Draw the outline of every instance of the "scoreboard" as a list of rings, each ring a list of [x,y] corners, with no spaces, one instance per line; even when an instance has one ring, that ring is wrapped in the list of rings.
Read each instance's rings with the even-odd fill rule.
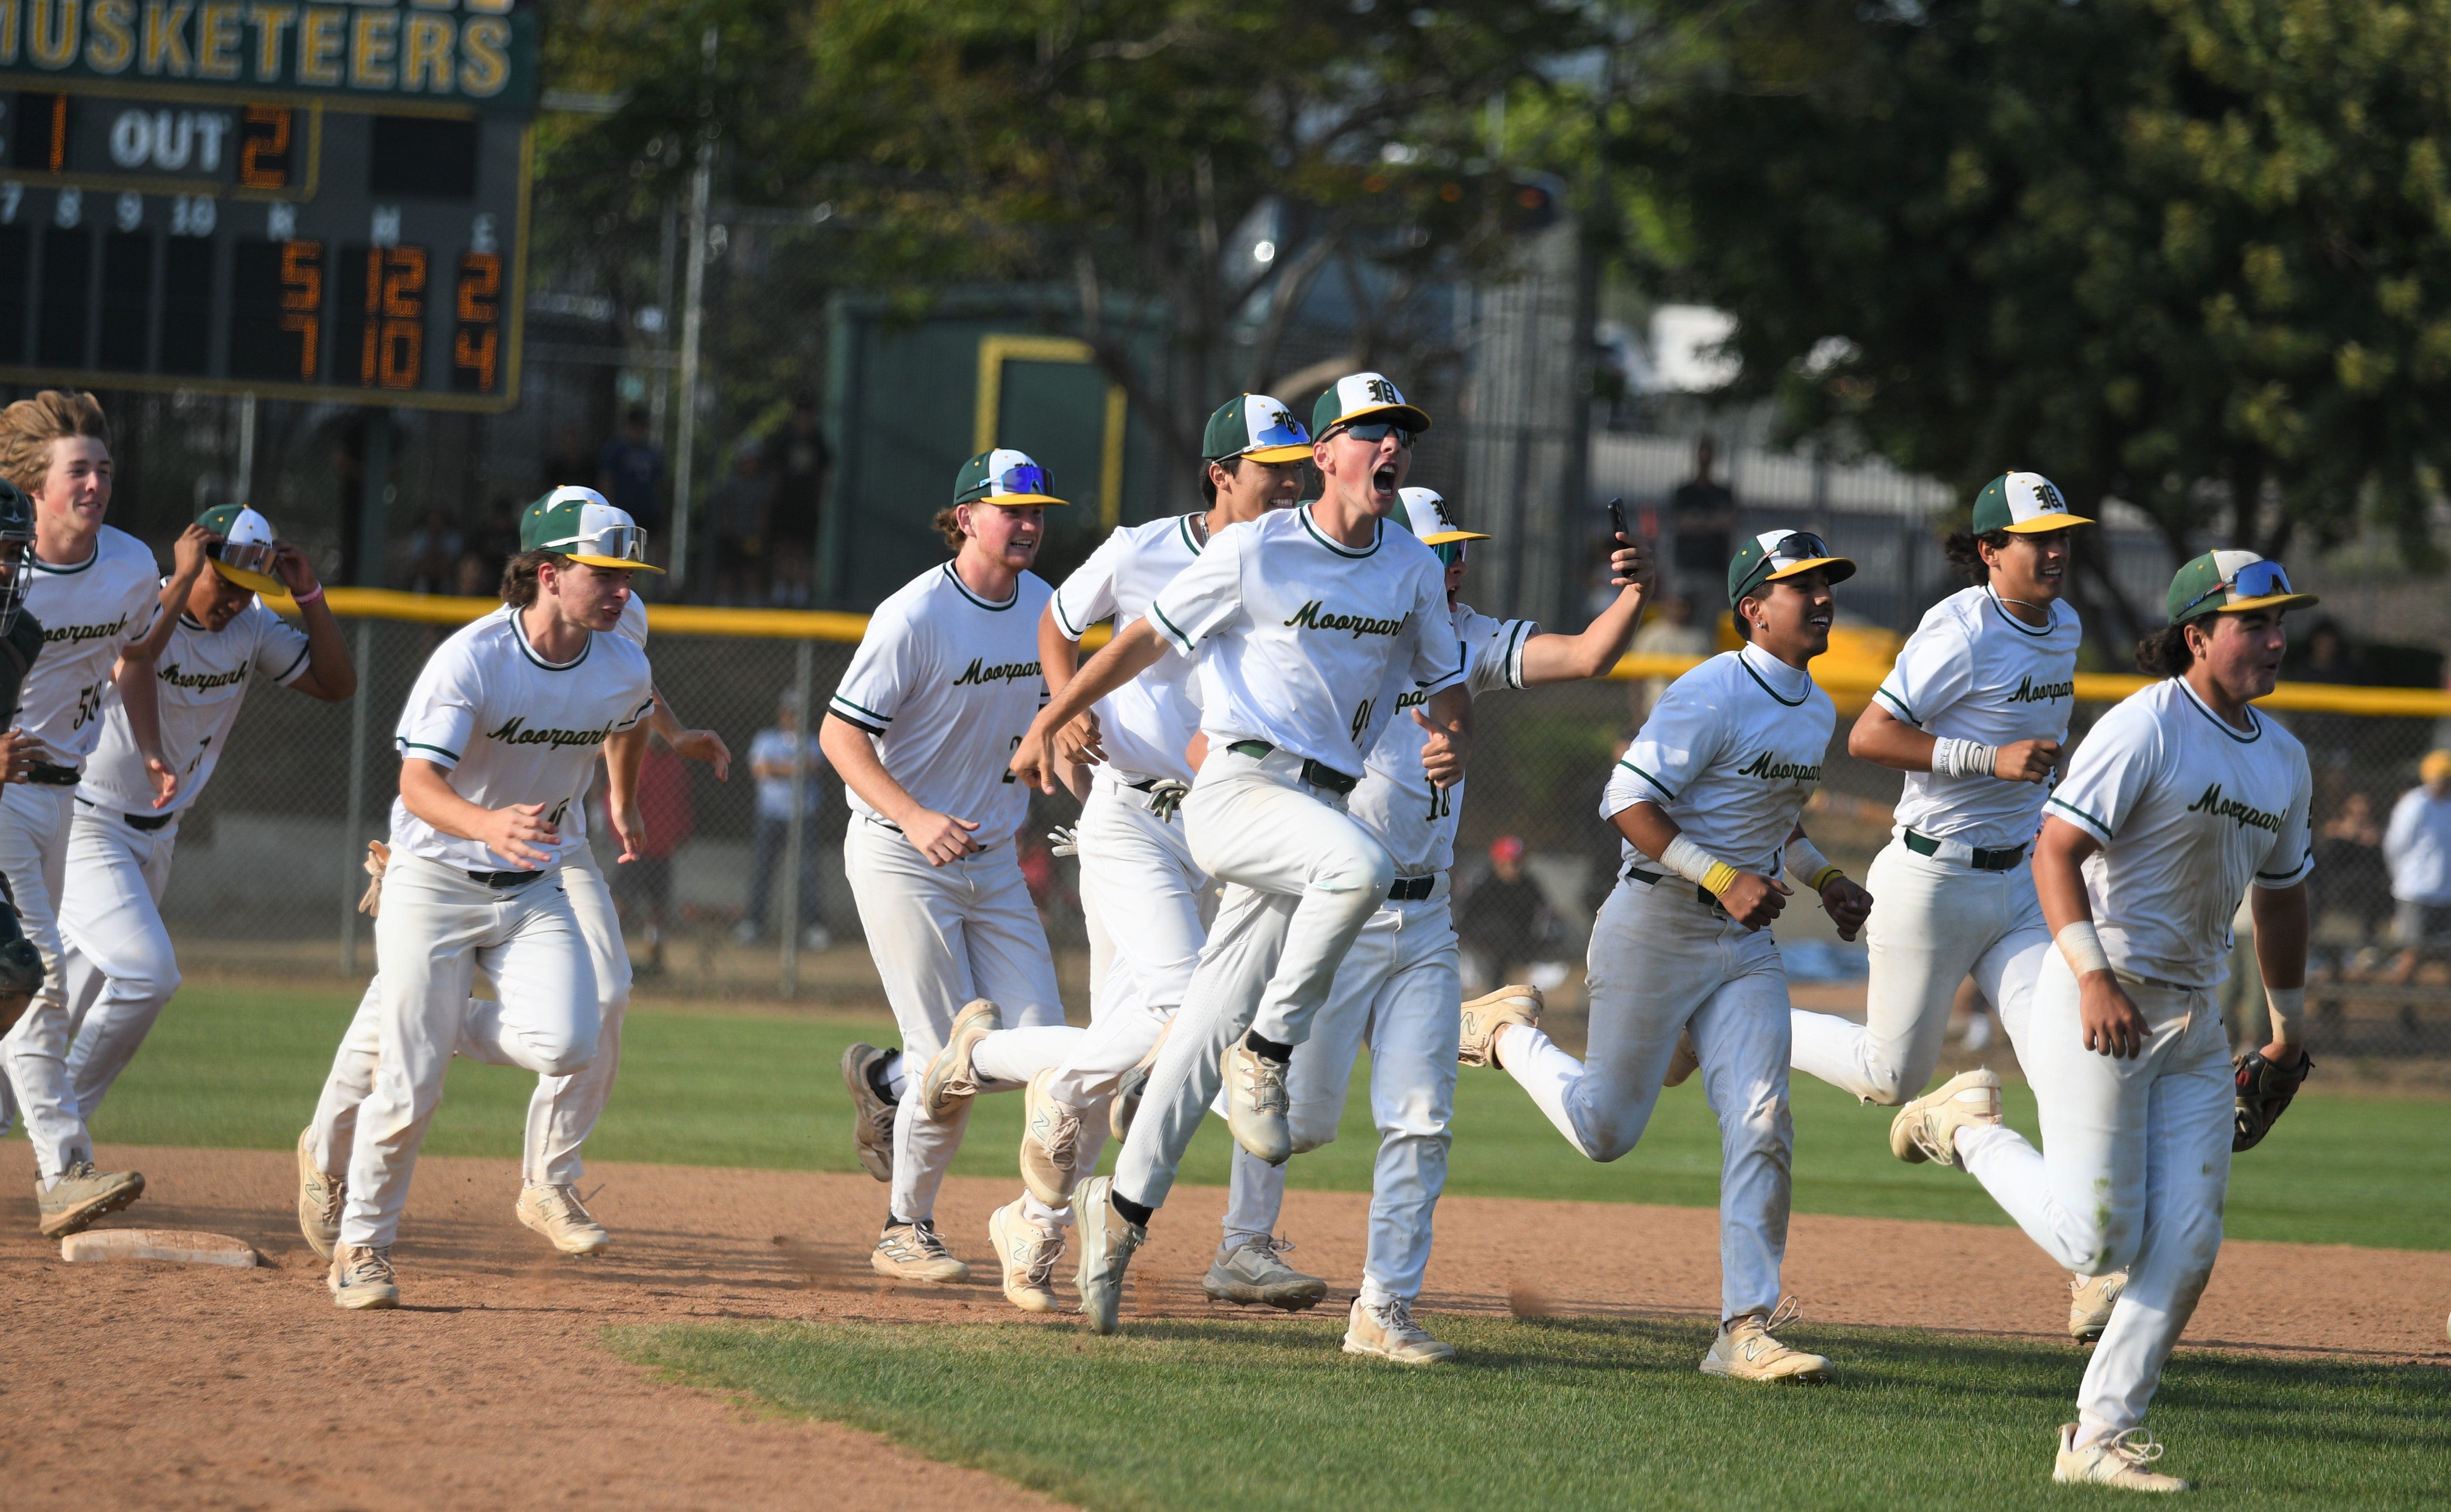
[[[0,0],[0,383],[256,392],[266,397],[475,410],[507,409],[517,399],[536,87],[537,17],[530,0],[363,0],[350,5],[266,4],[260,0]]]

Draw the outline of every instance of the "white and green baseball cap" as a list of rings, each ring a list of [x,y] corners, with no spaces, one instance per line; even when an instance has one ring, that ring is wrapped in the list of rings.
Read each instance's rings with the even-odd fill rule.
[[[1416,434],[1431,427],[1431,418],[1422,410],[1407,402],[1392,381],[1377,372],[1362,372],[1342,377],[1316,401],[1311,434],[1323,438],[1332,427],[1372,420],[1385,421]]]
[[[520,520],[520,550],[547,550],[597,568],[663,572],[645,561],[647,534],[626,512],[613,505],[593,488],[565,484],[532,503]]]
[[[1220,462],[1245,457],[1266,464],[1308,460],[1312,453],[1312,438],[1284,404],[1270,396],[1245,393],[1223,405],[1210,417],[1206,429],[1202,454],[1205,461]]]
[[[2001,531],[2016,534],[2036,534],[2096,522],[2070,513],[2063,496],[2054,484],[2038,473],[2012,471],[1991,481],[1978,494],[1972,511],[1971,531],[1976,537]]]
[[[2188,560],[2175,574],[2166,600],[2168,622],[2174,626],[2204,616],[2222,613],[2241,613],[2270,607],[2285,610],[2312,606],[2320,601],[2318,596],[2293,592],[2283,564],[2248,551],[2216,550]]]
[[[975,455],[964,463],[958,475],[952,504],[983,502],[1005,507],[1069,504],[1068,501],[1054,495],[1049,473],[1026,453],[1014,449],[998,448]]]
[[[1427,488],[1406,487],[1399,491],[1399,506],[1394,515],[1425,545],[1435,548],[1460,542],[1493,539],[1488,534],[1464,530],[1456,521],[1452,508],[1439,492]]]
[[[223,538],[222,543],[214,548],[208,560],[217,574],[228,580],[258,594],[287,595],[288,589],[270,571],[277,548],[271,526],[265,517],[247,506],[234,503],[212,506],[199,515],[197,522]]]

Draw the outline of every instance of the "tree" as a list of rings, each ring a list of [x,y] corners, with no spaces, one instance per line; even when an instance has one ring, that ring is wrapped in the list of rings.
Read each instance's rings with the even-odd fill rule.
[[[1794,426],[1843,431],[1902,465],[1971,488],[2010,465],[2048,473],[2082,513],[2112,497],[2143,509],[2177,557],[2214,540],[2278,556],[2294,545],[2324,549],[2370,526],[2396,532],[2412,564],[2433,566],[2426,514],[2441,493],[2437,437],[2451,407],[2451,90],[2439,61],[2451,53],[2451,2],[2363,0],[1766,0],[1727,10],[1674,0],[1699,40],[1624,123],[1610,149],[1667,229],[1648,242],[1655,275],[1734,311],[1743,394],[1781,396]],[[2159,621],[2159,607],[2125,604],[2097,560],[2088,573],[2131,634]]]

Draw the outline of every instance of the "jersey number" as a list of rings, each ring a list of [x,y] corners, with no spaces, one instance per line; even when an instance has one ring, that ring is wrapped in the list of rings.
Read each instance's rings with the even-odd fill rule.
[[[1022,738],[1021,735],[1010,738],[1008,749],[1009,756],[1017,750]],[[1009,784],[1016,780],[1015,774],[1008,767],[1002,777],[1002,782]]]
[[[1427,818],[1434,823],[1451,815],[1451,789],[1434,786]]]
[[[1373,721],[1376,699],[1363,699],[1358,706],[1351,722],[1350,735],[1357,747],[1361,746],[1364,735]]]
[[[200,739],[197,752],[184,771],[183,776],[191,776],[200,764],[208,749],[212,736],[206,736]]]
[[[98,716],[105,690],[110,683],[107,677],[79,691],[77,707],[71,729],[79,729]]]

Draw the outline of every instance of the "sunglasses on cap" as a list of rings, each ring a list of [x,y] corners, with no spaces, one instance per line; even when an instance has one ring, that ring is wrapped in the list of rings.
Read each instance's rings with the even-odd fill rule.
[[[225,540],[207,543],[206,556],[233,569],[270,576],[277,550],[274,544],[266,542],[239,543]]]
[[[995,487],[985,501],[991,501],[995,497],[1007,495],[1049,495],[1050,491],[1048,473],[1035,463],[1010,467],[995,479]]]
[[[2264,559],[2245,565],[2228,581],[2219,582],[2186,605],[2173,619],[2174,623],[2186,619],[2207,602],[2230,593],[2246,599],[2290,595],[2293,591],[2281,562]]]
[[[1280,419],[1263,430],[1246,450],[1254,450],[1294,445],[1308,446],[1312,440],[1304,427],[1289,419]]]
[[[1413,432],[1392,422],[1363,422],[1341,426],[1341,433],[1374,444],[1391,435],[1395,436],[1400,446],[1408,450],[1413,447],[1415,437]]]
[[[1759,582],[1781,569],[1782,564],[1791,565],[1826,558],[1833,555],[1821,537],[1806,531],[1791,531],[1768,551],[1748,578],[1747,582]]]
[[[543,548],[578,557],[591,557],[643,563],[646,560],[647,533],[643,527],[631,524],[606,526],[592,534],[545,542]]]

